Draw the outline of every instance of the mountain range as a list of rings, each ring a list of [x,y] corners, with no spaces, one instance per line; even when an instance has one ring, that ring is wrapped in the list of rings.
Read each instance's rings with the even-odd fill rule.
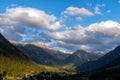
[[[38,43],[34,42],[29,42],[20,44],[14,41],[10,41],[11,43],[24,53],[31,59],[36,62],[40,64],[51,66],[55,66],[63,68],[73,68],[77,66],[79,65],[77,64],[81,64],[86,62],[95,60],[99,58],[100,57],[102,56],[92,53],[82,50],[78,50],[74,52],[71,54],[65,53],[61,51],[55,49],[49,48]]]
[[[49,48],[38,43],[34,42],[27,43],[23,43],[21,44],[14,41],[10,41],[10,43],[1,33],[0,36],[0,73],[4,71],[8,71],[8,75],[17,76],[22,76],[27,72],[33,73],[51,71],[61,71],[63,70],[58,68],[48,67],[49,66],[54,66],[63,68],[68,69],[75,67],[77,71],[87,73],[91,78],[91,76],[95,78],[96,76],[101,78],[102,77],[100,76],[105,77],[112,79],[114,76],[114,78],[119,77],[120,71],[120,46],[117,47],[113,50],[107,53],[103,56],[98,54],[93,53],[83,50],[78,50],[74,52],[71,54],[65,53],[61,51],[54,49]],[[48,65],[47,66],[43,66],[46,65]],[[111,76],[113,77],[110,77]]]

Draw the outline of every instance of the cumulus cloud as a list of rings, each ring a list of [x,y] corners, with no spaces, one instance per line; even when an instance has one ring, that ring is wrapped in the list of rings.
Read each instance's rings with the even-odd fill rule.
[[[74,28],[66,29],[65,31],[57,32],[53,32],[45,34],[43,35],[46,36],[48,38],[54,39],[54,40],[58,41],[57,44],[57,45],[65,48],[69,50],[84,49],[91,51],[104,51],[111,49],[111,45],[112,47],[120,44],[120,40],[119,42],[120,36],[120,23],[114,21],[108,20],[109,21],[104,21],[97,23],[95,23],[91,24],[87,27],[78,26]]]
[[[63,48],[69,51],[73,51],[79,49],[84,49],[90,51],[95,51],[93,52],[100,51],[106,51],[110,49],[115,46],[120,44],[120,23],[111,20],[103,21],[97,23],[93,23],[86,27],[79,25],[71,28],[67,27],[61,30],[57,30],[60,29],[64,26],[62,25],[61,24],[62,20],[60,21],[56,19],[58,18],[53,15],[48,14],[44,11],[33,8],[28,8],[30,7],[25,8],[21,7],[16,7],[18,8],[13,8],[7,9],[5,13],[1,13],[0,16],[0,32],[6,36],[6,38],[10,40],[23,41],[23,42],[27,40],[28,41],[38,41],[42,42],[48,46],[51,47]],[[77,21],[81,21],[82,20],[82,16],[93,16],[94,14],[88,10],[84,8],[70,7],[68,7],[64,13],[65,15],[64,16],[68,17],[68,15],[75,16],[75,18]],[[100,5],[97,6],[100,7]],[[99,8],[98,11],[99,13]]]
[[[44,11],[33,8],[27,7],[17,7],[15,8],[7,8],[5,13],[1,13],[0,16],[0,32],[6,36],[8,38],[6,39],[11,39],[19,41],[20,40],[26,36],[27,39],[28,33],[27,35],[28,31],[27,33],[26,28],[31,28],[32,26],[31,33],[32,31],[35,28],[39,30],[57,30],[61,28],[62,28],[61,22],[56,20],[58,19],[53,15],[48,14]],[[37,35],[37,32],[36,33]]]
[[[83,20],[82,17],[84,16],[88,16],[89,17],[94,15],[92,12],[85,8],[82,8],[70,6],[71,7],[69,7],[63,12],[64,18],[66,18],[68,22],[69,19],[70,21],[72,16],[72,19],[74,21],[75,21],[79,22]]]
[[[75,16],[93,16],[94,14],[87,9],[86,8],[82,8],[74,7],[71,6],[67,8],[65,12],[64,10],[64,13],[67,14]]]
[[[89,30],[95,33],[98,32],[96,33],[101,33],[105,35],[115,37],[116,36],[120,36],[120,32],[119,34],[120,30],[120,24],[117,22],[113,21],[109,20],[111,21],[104,21],[100,23],[97,23],[89,25]]]
[[[72,28],[69,29],[69,28],[64,31],[60,32],[49,32],[43,36],[54,38],[53,39],[59,40],[70,43],[79,44],[81,43],[82,44],[85,40],[87,38],[87,34],[86,36],[85,31],[83,27],[79,26],[78,27]],[[74,40],[73,41],[73,39],[74,39]]]
[[[26,7],[28,8],[16,7],[18,8],[13,8],[7,9],[5,14],[0,14],[0,19],[1,21],[0,26],[8,26],[13,25],[11,26],[21,25],[21,24],[25,26],[35,27],[43,29],[56,30],[62,27],[62,26],[59,21],[56,21],[56,17],[54,15],[50,15],[41,10],[38,10],[34,8],[32,8]]]

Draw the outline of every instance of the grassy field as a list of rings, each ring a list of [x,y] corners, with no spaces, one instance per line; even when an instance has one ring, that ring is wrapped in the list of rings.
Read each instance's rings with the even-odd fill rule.
[[[0,54],[0,73],[2,73],[4,71],[8,72],[7,73],[7,77],[10,78],[19,77],[23,77],[26,73],[30,73],[32,75],[37,74],[41,72],[59,72],[63,71],[64,73],[64,70],[57,68],[50,67],[37,64],[29,60],[25,60],[19,59],[15,57],[11,58],[4,56]]]

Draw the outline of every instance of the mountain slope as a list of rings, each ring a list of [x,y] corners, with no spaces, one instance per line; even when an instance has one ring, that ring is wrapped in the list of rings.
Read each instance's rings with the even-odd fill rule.
[[[23,52],[31,59],[36,62],[40,64],[47,65],[52,65],[57,64],[57,60],[58,61],[55,57],[52,56],[43,49],[39,47],[35,46],[31,44],[27,44],[25,45],[17,45],[17,49],[18,48]]]
[[[39,66],[33,62],[25,55],[10,43],[0,34],[0,72],[5,71],[6,71],[10,74],[12,74],[14,71],[16,74],[23,73],[25,72],[23,71],[27,72],[25,71],[32,70],[36,70],[33,68],[39,69],[37,68],[41,68],[41,71],[47,71],[43,66]]]
[[[120,61],[120,46],[117,47],[113,50],[108,53],[99,59],[93,62],[86,63],[82,65],[81,65],[78,67],[77,68],[78,71],[87,72],[92,72],[90,71],[94,72],[93,71],[103,70],[112,66],[119,65]]]
[[[1,55],[3,55],[7,57],[11,57],[16,56],[17,58],[28,59],[27,56],[26,56],[15,47],[8,41],[1,35],[3,34],[0,34],[0,51]]]
[[[73,66],[78,66],[78,65],[86,62],[95,60],[99,58],[100,56],[93,54],[89,52],[87,52],[83,50],[78,50],[72,54],[67,58],[64,60],[64,64],[69,63],[69,64],[73,64]]]
[[[70,55],[71,54],[67,54],[55,49],[47,48],[47,47],[35,42],[28,43],[27,41],[27,43],[23,43],[21,44],[14,41],[9,41],[14,45],[26,55],[31,59],[36,62],[40,64],[49,65],[49,66],[53,66],[61,64],[62,61]]]
[[[50,71],[60,71],[60,70],[56,68],[46,67],[48,66],[39,65],[30,60],[27,56],[15,47],[0,34],[0,73],[4,72],[2,71],[6,71],[8,72],[8,76],[22,76],[26,73],[34,73],[34,74],[36,73]]]
[[[66,53],[63,52],[58,50],[54,49],[45,48],[44,50],[54,57],[55,57],[60,60],[63,60],[67,58],[70,54]]]

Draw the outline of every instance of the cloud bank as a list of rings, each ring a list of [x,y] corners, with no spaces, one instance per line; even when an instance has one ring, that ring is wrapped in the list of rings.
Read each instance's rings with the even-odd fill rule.
[[[15,8],[10,8],[6,9],[6,12],[5,13],[1,13],[0,16],[0,32],[4,34],[8,39],[21,40],[22,36],[24,38],[25,36],[28,37],[26,34],[26,28],[35,28],[39,30],[48,30],[52,31],[53,30],[57,30],[61,28],[62,28],[61,22],[56,20],[58,19],[53,15],[48,14],[45,12],[44,11],[33,8],[28,7],[22,8],[24,7],[17,7]]]
[[[104,21],[97,23],[90,24],[88,27],[84,27],[80,26],[80,25],[73,28],[67,29],[63,31],[59,32],[52,32],[44,34],[45,37],[46,35],[46,38],[50,38],[58,41],[56,45],[59,46],[63,47],[69,50],[83,49],[95,52],[98,51],[106,51],[110,49],[115,46],[120,44],[120,23],[116,22],[117,21],[107,20],[109,21]]]
[[[57,17],[52,14],[47,14],[45,11],[36,9],[35,8],[25,7],[27,8],[20,7],[16,7],[18,8],[11,8],[7,9],[5,13],[1,13],[0,16],[0,32],[5,35],[7,39],[11,40],[22,41],[20,42],[29,41],[37,41],[43,43],[48,46],[50,47],[59,48],[59,49],[61,48],[68,51],[74,51],[78,49],[82,49],[95,52],[98,51],[107,51],[116,46],[120,44],[120,23],[112,20],[108,20],[95,23],[91,23],[91,24],[85,27],[85,26],[78,25],[71,28],[69,26],[63,27],[64,23],[62,26],[61,20],[58,20]],[[84,16],[91,17],[89,16],[94,16],[94,14],[85,8],[72,7],[68,7],[65,11],[63,11],[65,15],[77,16],[76,17],[76,19],[81,21],[83,19],[80,17]],[[96,14],[100,13],[98,9],[96,9]]]

